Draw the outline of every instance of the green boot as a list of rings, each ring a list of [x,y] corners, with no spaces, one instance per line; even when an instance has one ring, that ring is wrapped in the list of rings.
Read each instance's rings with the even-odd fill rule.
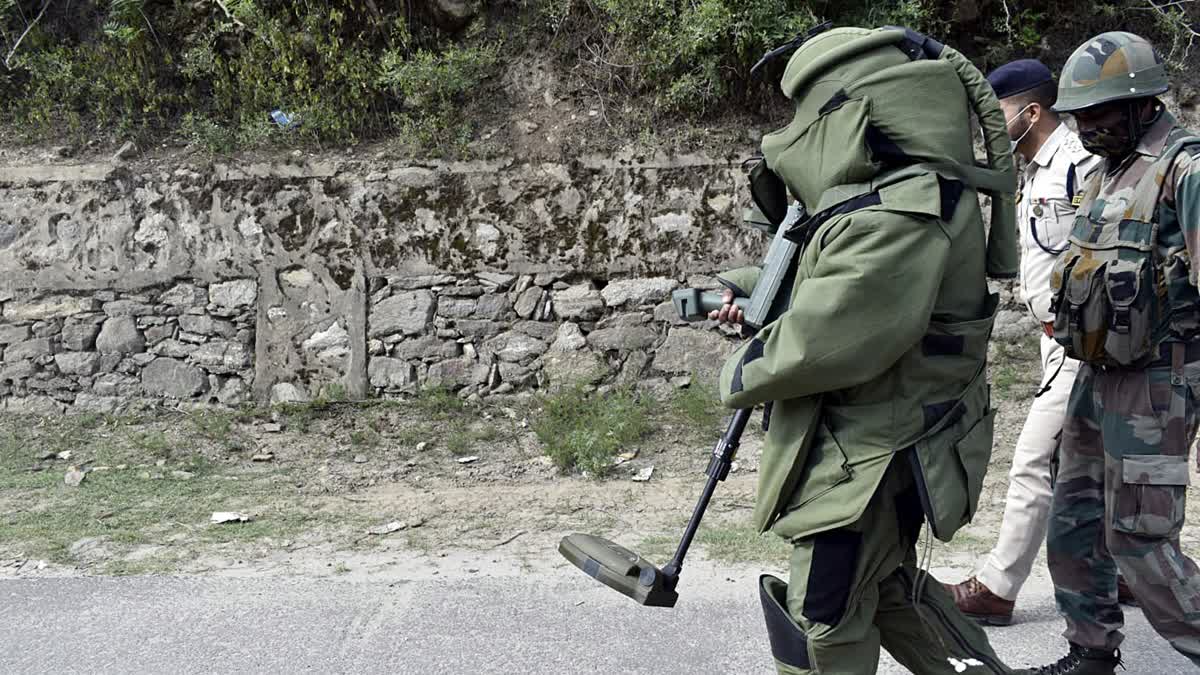
[[[1051,665],[1040,667],[1015,671],[1015,675],[1114,675],[1116,666],[1120,665],[1124,669],[1120,656],[1119,650],[1108,650],[1088,648],[1071,643],[1068,655]]]

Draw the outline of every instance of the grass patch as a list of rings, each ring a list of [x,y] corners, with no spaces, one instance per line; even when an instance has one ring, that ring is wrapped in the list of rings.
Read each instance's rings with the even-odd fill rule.
[[[366,448],[372,448],[380,444],[381,438],[380,434],[376,430],[369,428],[364,429],[356,429],[350,433],[349,438],[351,445],[355,447]]]
[[[282,467],[255,467],[249,471],[212,462],[202,455],[180,447],[177,436],[220,435],[227,429],[224,421],[207,419],[164,432],[153,428],[112,431],[121,419],[69,417],[23,425],[14,423],[0,433],[0,557],[35,558],[60,563],[98,562],[100,572],[120,574],[162,572],[196,556],[185,550],[198,543],[246,543],[267,538],[290,538],[325,523],[346,524],[339,514],[297,507],[289,473]],[[101,470],[90,471],[80,487],[68,487],[63,480],[67,467],[82,461]],[[242,511],[256,518],[249,523],[213,525],[208,522],[213,511]],[[49,454],[48,445],[57,448],[65,438],[76,444],[71,460],[41,460]],[[97,539],[102,550],[93,557],[72,555],[71,545],[88,538]],[[162,466],[153,466],[155,456],[168,462]]]
[[[643,538],[635,550],[640,555],[661,565],[675,552],[679,542],[679,535],[654,535]]]
[[[414,398],[407,402],[409,406],[427,416],[441,420],[448,419],[464,411],[465,403],[454,392],[444,387],[431,387],[420,390]]]
[[[505,433],[495,425],[493,421],[484,426],[464,429],[457,429],[450,431],[445,440],[445,447],[450,454],[457,456],[466,455],[481,445],[490,445],[506,437]]]
[[[168,458],[172,453],[172,444],[163,432],[155,430],[134,432],[130,438],[133,447],[145,457],[164,459]]]
[[[179,551],[180,552],[160,553],[149,557],[132,560],[114,560],[104,563],[100,569],[103,574],[111,576],[141,576],[161,574],[166,574],[179,568],[180,564],[187,560],[187,552]]]
[[[1022,398],[1033,395],[1036,391],[1041,377],[1040,362],[1040,352],[1038,338],[1031,337],[1017,342],[997,342],[995,353],[989,367],[993,390],[999,398]]]
[[[235,423],[239,420],[240,414],[221,410],[198,410],[188,413],[187,418],[189,427],[194,430],[198,437],[205,439],[229,451],[242,451],[254,444],[248,437],[235,427]]]
[[[448,436],[445,443],[447,449],[450,454],[457,456],[466,455],[472,448],[473,437],[469,433],[463,432],[455,432]]]
[[[321,416],[326,406],[312,403],[284,403],[276,406],[275,408],[286,427],[301,433],[307,433],[314,421]]]
[[[692,384],[678,391],[672,398],[668,407],[673,420],[685,424],[688,430],[698,438],[711,439],[718,438],[722,432],[722,423],[726,412],[720,403],[719,396],[715,388],[694,378]]]
[[[609,471],[616,456],[624,447],[645,437],[652,429],[650,409],[653,403],[640,397],[630,389],[620,389],[604,395],[589,392],[581,385],[564,388],[541,398],[542,412],[533,420],[532,427],[547,454],[561,470],[576,469],[598,477]]]
[[[726,563],[778,563],[789,560],[793,548],[788,542],[769,532],[761,535],[749,527],[733,527],[715,526],[700,529],[697,539],[711,559]]]
[[[751,528],[742,526],[727,526],[711,524],[702,526],[697,533],[696,544],[703,549],[709,558],[722,563],[733,564],[755,563],[776,564],[789,559],[793,546],[770,532],[760,535]],[[677,532],[666,535],[645,536],[634,550],[643,557],[662,564],[674,553],[685,526],[681,524]]]
[[[956,553],[987,554],[995,544],[995,533],[978,533],[965,528],[958,531],[950,543],[935,542],[935,546],[945,551]],[[927,531],[924,536],[930,537]]]

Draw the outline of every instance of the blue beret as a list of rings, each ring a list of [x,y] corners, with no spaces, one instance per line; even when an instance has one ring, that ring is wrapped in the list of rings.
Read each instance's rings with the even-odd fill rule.
[[[987,78],[998,98],[1003,99],[1025,92],[1044,84],[1053,82],[1053,76],[1049,68],[1039,61],[1032,59],[1024,59],[1011,62],[997,68],[990,73]]]

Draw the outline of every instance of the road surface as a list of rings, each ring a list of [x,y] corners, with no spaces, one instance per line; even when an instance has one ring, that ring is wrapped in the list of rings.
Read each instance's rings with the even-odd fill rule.
[[[644,673],[649,674],[772,673],[753,573],[706,567],[685,572],[679,607],[669,610],[639,607],[567,568],[493,575],[465,574],[331,578],[261,576],[12,578],[0,580],[0,673]],[[1014,627],[988,630],[999,654],[1016,666],[1060,657],[1065,647],[1047,579],[1034,579],[1023,596]],[[1127,612],[1128,633],[1124,653],[1129,674],[1195,673],[1189,662],[1172,651],[1135,609]],[[879,672],[907,672],[885,659]]]

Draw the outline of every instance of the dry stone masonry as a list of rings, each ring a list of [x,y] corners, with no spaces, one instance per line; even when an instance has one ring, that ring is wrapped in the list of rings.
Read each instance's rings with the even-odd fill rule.
[[[664,390],[714,375],[736,339],[709,323],[687,325],[676,318],[668,297],[679,286],[715,287],[715,271],[758,260],[768,242],[740,224],[745,179],[736,158],[583,158],[571,164],[459,163],[396,167],[379,162],[298,160],[268,164],[181,166],[107,164],[0,166],[0,399],[7,410],[60,411],[69,406],[112,411],[136,399],[162,399],[234,406],[250,401],[295,402],[322,396],[398,396],[429,386],[445,386],[468,398],[580,382],[603,386],[626,384]],[[1001,328],[1017,338],[1030,332],[1017,307]]]
[[[298,160],[267,164],[182,166],[108,164],[0,166],[0,358],[0,400],[11,410],[115,409],[133,399],[165,399],[229,405],[252,401],[304,401],[320,395],[393,396],[430,386],[446,386],[464,396],[511,392],[579,381],[667,388],[698,375],[708,377],[734,341],[711,325],[685,326],[674,318],[669,292],[687,283],[715,284],[711,277],[688,277],[757,259],[766,241],[739,224],[744,178],[735,159],[618,157],[581,159],[569,165],[480,162],[396,167],[384,163]]]
[[[188,283],[130,293],[104,291],[82,294],[62,293],[5,301],[0,319],[0,347],[4,365],[0,370],[0,395],[8,399],[9,407],[43,412],[61,410],[69,403],[91,410],[112,411],[133,397],[165,397],[237,405],[249,400],[249,388],[254,379],[255,307],[257,286],[253,280],[242,279],[204,286]]]
[[[520,389],[579,382],[598,383],[615,379],[650,387],[668,387],[668,378],[712,377],[715,357],[730,350],[730,340],[710,326],[687,326],[676,320],[668,296],[681,282],[663,277],[612,281],[599,290],[594,280],[558,274],[521,275],[484,273],[476,274],[384,278],[370,300],[368,381],[376,395],[406,393],[426,385],[443,386],[469,394],[505,393]],[[652,358],[660,350],[663,358]]]

